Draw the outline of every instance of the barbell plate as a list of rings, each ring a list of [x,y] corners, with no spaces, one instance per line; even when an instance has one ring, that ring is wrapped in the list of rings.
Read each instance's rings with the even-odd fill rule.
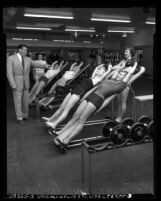
[[[125,142],[127,131],[125,127],[126,126],[118,125],[114,127],[111,133],[111,141],[115,144],[123,144],[121,143]]]
[[[130,138],[130,133],[129,135],[131,127],[134,123],[134,120],[130,118],[126,118],[122,120],[121,125],[125,126],[126,128],[126,134],[127,132],[126,138]]]
[[[118,125],[118,123],[112,120],[108,120],[104,126],[103,125],[102,134],[104,137],[110,137],[111,132],[114,127]]]
[[[149,124],[151,121],[150,117],[144,115],[140,117],[139,117],[137,121],[138,122],[148,125],[149,125]]]
[[[132,126],[134,124],[134,120],[130,118],[126,118],[122,120],[121,125],[128,126]]]
[[[130,135],[131,139],[132,139],[137,142],[143,139],[144,137],[147,133],[147,128],[144,124],[137,122],[133,124],[130,130]]]

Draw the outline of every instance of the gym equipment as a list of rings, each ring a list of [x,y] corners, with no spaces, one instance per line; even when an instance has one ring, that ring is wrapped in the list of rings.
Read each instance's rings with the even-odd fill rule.
[[[138,122],[142,123],[146,128],[147,130],[147,134],[151,137],[153,138],[153,131],[154,127],[153,129],[154,124],[153,120],[150,120],[152,119],[147,116],[143,115],[139,118],[138,117]]]
[[[134,121],[130,118],[126,118],[120,123],[122,124],[118,124],[113,121],[108,121],[104,127],[103,128],[103,136],[108,137],[109,137],[114,144],[120,144],[125,142],[125,139],[129,138],[129,139],[131,138],[134,142],[138,142],[142,140],[146,136],[148,132],[146,127],[143,123],[139,122],[134,123]],[[145,122],[149,122],[148,117],[144,118],[144,120],[142,116],[141,120]]]
[[[127,137],[127,131],[126,127],[121,125],[116,125],[118,126],[115,126],[111,133],[111,141],[115,144],[120,144],[124,143]]]
[[[73,90],[73,82],[77,79],[78,79],[81,74],[88,68],[90,67],[90,64],[87,65],[72,79],[73,80],[68,81],[64,87],[60,86],[58,87],[57,85],[58,90],[57,88],[57,93],[59,97],[56,96],[56,98],[60,98],[58,99],[62,98],[63,101],[63,99],[69,92]],[[51,104],[46,108],[50,108],[52,110],[54,107],[55,109],[55,105]]]
[[[134,142],[138,142],[145,139],[143,138],[148,135],[148,131],[147,124],[149,124],[150,120],[150,118],[146,116],[143,116],[138,119],[138,122],[134,123],[134,121],[130,118],[125,118],[121,123],[121,124],[126,130],[126,132],[125,133],[123,128],[121,131],[121,127],[120,126],[117,132],[117,128],[118,127],[114,128],[115,136],[115,138],[119,138],[119,136],[117,136],[117,133],[121,134],[122,131],[122,135],[125,138],[131,138]]]
[[[125,137],[127,138],[131,138],[133,141],[137,142],[141,140],[143,140],[144,136],[147,135],[147,131],[145,126],[142,123],[138,122],[134,123],[134,121],[130,118],[125,118],[121,123],[121,125],[125,127],[126,129],[126,133]]]
[[[130,138],[130,131],[131,125],[135,122],[130,118],[126,118],[120,123],[122,124],[120,124],[116,122],[111,120],[107,121],[106,125],[103,128],[102,133],[104,137],[106,137],[110,138],[111,141],[115,144],[120,144],[124,142],[126,140],[124,139]]]
[[[88,126],[99,125],[104,124],[109,120],[105,119],[99,119],[101,120],[97,120],[89,121],[85,122],[85,127]],[[56,135],[54,133],[54,129],[50,127],[48,129],[49,134],[54,135]],[[61,130],[65,125],[61,125],[57,127],[56,130],[57,131]],[[77,142],[78,141],[82,141],[82,139],[78,140],[75,141]],[[88,139],[93,139],[93,137],[91,138],[85,138]],[[103,137],[101,136],[96,136],[99,137]]]
[[[96,140],[95,143],[96,144],[90,145],[87,141],[83,141],[82,143],[81,150],[81,176],[82,188],[82,192],[88,194],[92,194],[92,168],[93,166],[92,161],[94,153],[97,153],[98,155],[98,152],[106,151],[110,150],[124,147],[124,148],[128,146],[132,146],[136,144],[140,144],[152,142],[153,141],[141,141],[137,143],[134,142],[129,144],[128,142],[129,142],[127,138],[124,143],[120,145],[116,145],[109,142],[106,142],[100,145],[99,146]],[[109,159],[110,161],[110,158]]]
[[[148,116],[142,115],[143,116],[139,117],[137,121],[143,123],[146,127],[151,121],[151,120]]]
[[[130,118],[126,118],[121,121],[121,125],[125,126],[127,129],[127,131],[129,131],[131,127],[134,123],[134,120]]]
[[[147,134],[147,130],[146,126],[139,122],[134,123],[131,127],[130,132],[130,138],[136,142],[143,140],[144,138]]]
[[[118,125],[119,124],[115,121],[111,120],[107,120],[107,123],[103,126],[102,133],[103,136],[106,137],[110,138],[111,132],[112,132],[114,127]]]
[[[141,105],[141,116],[143,114],[144,108],[144,103],[147,101],[153,101],[153,94],[149,95],[137,96],[134,97],[134,106],[135,120],[137,119],[136,114],[136,109],[137,105],[136,105],[138,101]]]

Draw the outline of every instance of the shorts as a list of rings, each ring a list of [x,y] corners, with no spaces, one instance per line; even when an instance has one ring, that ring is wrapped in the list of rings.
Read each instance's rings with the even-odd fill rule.
[[[127,84],[125,82],[121,81],[114,81],[113,83],[111,82],[110,84],[106,86],[106,91],[105,95],[104,92],[103,94],[101,88],[99,88],[91,94],[86,98],[87,101],[92,103],[93,104],[94,104],[97,109],[101,106],[104,101],[104,99],[105,99],[112,95],[119,93],[124,89],[126,88]]]
[[[49,79],[47,77],[43,76],[42,76],[39,81],[43,81],[46,85],[48,83]]]
[[[98,110],[100,108],[104,101],[104,98],[103,98],[95,93],[91,93],[85,100],[88,102],[91,102]]]
[[[122,90],[126,88],[127,84],[124,82],[123,81],[109,80],[109,81],[102,83],[102,85],[93,93],[95,93],[105,99],[110,96],[114,94],[120,93]]]
[[[74,88],[71,93],[77,95],[79,95],[81,99],[89,90],[91,90],[93,87],[93,83],[91,79],[86,79],[83,83],[78,85],[75,87]]]

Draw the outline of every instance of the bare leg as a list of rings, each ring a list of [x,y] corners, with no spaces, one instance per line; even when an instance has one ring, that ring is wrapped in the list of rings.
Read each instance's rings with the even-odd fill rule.
[[[79,105],[77,109],[73,115],[71,119],[61,130],[57,132],[58,135],[62,133],[68,129],[72,127],[71,126],[75,124],[75,123],[79,118],[82,113],[82,112],[84,109],[87,103],[87,101],[85,100],[83,100],[80,105]]]
[[[29,101],[31,102],[36,99],[36,95],[38,95],[41,90],[45,85],[45,84],[42,80],[37,87],[33,96],[31,100]]]
[[[44,81],[40,81],[40,82],[36,90],[35,94],[38,95],[45,85],[46,85]]]
[[[64,100],[63,101],[60,106],[57,110],[50,118],[46,118],[42,117],[43,119],[47,121],[52,122],[59,118],[62,113],[64,109],[68,103],[71,97],[71,93],[68,93]]]
[[[82,113],[78,120],[77,120],[73,126],[70,126],[73,128],[66,131],[57,137],[57,138],[65,144],[68,144],[71,140],[73,138],[80,133],[81,129],[82,130],[84,126],[84,124],[89,117],[96,111],[96,108],[92,103],[88,102],[87,104],[87,101],[84,109],[83,111],[82,109]]]
[[[48,94],[53,93],[57,85],[57,82],[53,84],[53,85],[48,92]]]
[[[65,120],[69,112],[79,100],[79,96],[74,94],[73,94],[69,100],[69,101],[66,105],[63,111],[57,120],[53,121],[52,122],[50,118],[50,122],[45,123],[47,124],[53,128],[55,129],[57,125],[58,125],[64,120]]]
[[[127,87],[119,94],[118,99],[118,114],[116,119],[114,119],[118,122],[121,122],[125,113],[126,109],[126,103],[129,92],[129,87]]]
[[[35,92],[37,88],[39,85],[39,80],[36,80],[36,82],[32,88],[29,95],[29,103],[30,103],[34,100],[35,94]]]
[[[44,104],[44,102],[39,103],[39,104],[44,106],[45,107],[49,105],[50,103],[54,101],[55,97],[54,95],[53,97],[50,97],[47,101],[46,100]]]
[[[39,102],[40,105],[43,105],[46,106],[46,104],[48,105],[49,103],[48,103],[49,101],[51,102],[52,101],[55,99],[53,99],[50,101],[51,97],[44,97],[44,98],[42,98]],[[50,94],[54,92],[56,86],[58,85],[56,83],[52,86],[52,88],[48,91],[48,94]],[[53,97],[52,98],[53,98]],[[55,98],[55,97],[54,97]]]

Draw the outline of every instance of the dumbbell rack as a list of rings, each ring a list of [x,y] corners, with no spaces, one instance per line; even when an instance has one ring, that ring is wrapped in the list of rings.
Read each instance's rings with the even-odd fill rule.
[[[98,152],[119,148],[125,147],[128,146],[137,145],[139,144],[153,142],[152,138],[150,138],[147,134],[143,139],[137,142],[135,142],[131,139],[126,139],[124,143],[117,145],[113,144],[111,141],[105,142],[101,144],[96,143],[95,145],[89,145],[91,144],[84,140],[83,139],[81,146],[81,176],[82,190],[82,194],[92,194],[91,187],[91,154]],[[85,155],[87,154],[84,152],[88,152],[87,160],[88,160],[88,168],[88,189],[85,189]]]

